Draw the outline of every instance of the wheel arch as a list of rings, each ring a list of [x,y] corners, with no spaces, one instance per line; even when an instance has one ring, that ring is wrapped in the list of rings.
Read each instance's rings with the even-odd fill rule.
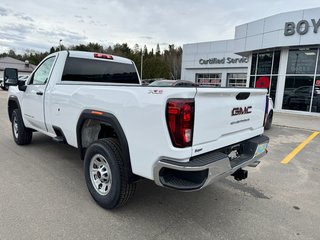
[[[126,136],[123,130],[121,125],[116,117],[112,114],[105,112],[98,111],[91,109],[85,109],[80,115],[77,125],[77,142],[78,148],[80,152],[80,156],[82,160],[84,159],[86,148],[83,144],[82,132],[86,123],[93,122],[98,123],[109,129],[112,129],[115,133],[119,142],[125,163],[128,167],[130,171],[129,175],[133,177],[130,157],[129,147]],[[101,132],[102,128],[98,130]],[[95,136],[99,138],[100,140],[99,136]]]
[[[15,96],[9,96],[8,103],[8,116],[10,121],[12,120],[11,117],[12,113],[14,110],[15,109],[20,109],[21,112],[20,104],[18,98]]]

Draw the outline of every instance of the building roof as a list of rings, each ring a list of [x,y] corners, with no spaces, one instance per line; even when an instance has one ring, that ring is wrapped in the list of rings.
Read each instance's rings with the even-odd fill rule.
[[[3,57],[1,58],[0,59],[0,71],[2,71],[6,68],[14,68],[18,69],[18,73],[19,72],[31,73],[34,70],[36,66],[32,64],[29,64],[27,60],[26,62],[15,59],[11,57]]]

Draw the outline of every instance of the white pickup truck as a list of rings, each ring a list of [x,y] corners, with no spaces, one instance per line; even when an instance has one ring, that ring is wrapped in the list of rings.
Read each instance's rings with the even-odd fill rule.
[[[98,204],[107,209],[115,208],[125,203],[134,193],[137,180],[147,178],[164,187],[186,191],[198,190],[223,177],[231,175],[237,180],[245,179],[248,171],[241,169],[249,165],[256,166],[267,151],[268,138],[263,135],[264,127],[264,119],[268,111],[266,107],[266,90],[243,88],[169,87],[154,87],[142,86],[135,65],[131,60],[106,54],[71,51],[63,51],[47,56],[35,69],[26,82],[13,78],[6,81],[10,86],[8,100],[8,113],[12,126],[13,138],[18,145],[31,144],[33,132],[38,132],[51,136],[54,140],[66,143],[79,149],[81,159],[84,159],[84,173],[89,192]]]

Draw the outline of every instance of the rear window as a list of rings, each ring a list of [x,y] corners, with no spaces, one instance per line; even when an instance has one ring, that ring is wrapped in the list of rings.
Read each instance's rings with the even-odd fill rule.
[[[86,59],[68,57],[70,58],[67,58],[62,78],[62,81],[77,81],[88,82],[111,83],[118,83],[135,84],[139,84],[139,79],[135,68],[133,64],[126,64],[100,60]]]

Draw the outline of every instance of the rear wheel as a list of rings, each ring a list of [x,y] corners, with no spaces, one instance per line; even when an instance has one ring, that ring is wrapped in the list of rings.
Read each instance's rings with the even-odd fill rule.
[[[134,194],[136,187],[136,183],[129,183],[129,167],[123,159],[120,146],[117,140],[112,138],[104,138],[106,139],[101,139],[91,144],[86,152],[84,162],[84,170],[86,182],[89,192],[97,203],[104,208],[109,209],[118,207],[126,203]]]
[[[32,139],[32,130],[28,128],[26,128],[23,122],[22,115],[21,117],[21,113],[18,109],[14,109],[11,116],[12,127],[12,131],[14,140],[18,145],[26,145],[31,143]]]

